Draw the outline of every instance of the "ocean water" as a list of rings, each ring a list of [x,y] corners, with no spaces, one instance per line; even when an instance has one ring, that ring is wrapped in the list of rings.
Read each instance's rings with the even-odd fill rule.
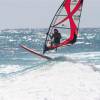
[[[43,44],[45,39],[45,34],[47,31],[47,29],[6,29],[0,31],[0,76],[2,76],[2,77],[20,73],[22,73],[25,71],[37,68],[41,66],[49,63],[50,61],[45,60],[34,55],[21,48],[20,45],[23,44],[31,48],[33,48],[37,51],[41,53],[42,53]],[[80,29],[78,38],[77,43],[71,46],[68,46],[60,48],[58,48],[58,50],[55,54],[55,51],[51,52],[47,52],[46,56],[47,55],[55,59],[55,63],[58,61],[68,61],[72,62],[74,61],[80,63],[91,65],[95,67],[99,72],[100,68],[100,29],[98,28],[82,28],[84,29]]]

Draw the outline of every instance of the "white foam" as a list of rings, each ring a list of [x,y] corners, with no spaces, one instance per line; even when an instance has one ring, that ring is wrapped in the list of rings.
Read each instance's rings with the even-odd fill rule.
[[[8,74],[9,73],[15,72],[22,69],[21,68],[19,65],[0,65],[0,73]]]
[[[83,58],[86,57],[95,57],[100,56],[100,52],[80,52],[82,53],[78,53],[70,54],[70,58],[71,57]],[[67,53],[67,55],[68,55],[68,54]],[[81,56],[78,56],[79,55]]]
[[[18,76],[13,78],[3,79],[0,80],[0,100],[99,100],[100,98],[100,74],[92,69],[92,67],[80,64],[67,62],[57,62],[57,64],[53,64],[53,63],[43,67],[43,68],[26,73],[18,77]]]
[[[74,44],[83,44],[85,42],[79,42],[79,41]]]

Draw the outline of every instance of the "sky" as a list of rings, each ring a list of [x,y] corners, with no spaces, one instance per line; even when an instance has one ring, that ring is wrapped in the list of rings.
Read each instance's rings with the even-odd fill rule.
[[[48,28],[51,21],[55,13],[62,2],[64,0],[0,0],[0,29],[11,28]],[[82,15],[80,26],[81,27],[100,27],[100,21],[99,23],[100,15],[99,11],[100,7],[100,0],[84,0],[83,10]]]

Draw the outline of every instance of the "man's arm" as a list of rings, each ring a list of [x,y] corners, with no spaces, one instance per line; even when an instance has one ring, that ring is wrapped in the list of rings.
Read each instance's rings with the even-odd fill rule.
[[[60,40],[62,38],[61,33],[59,33],[60,37]]]
[[[53,36],[52,34],[52,37],[50,33],[49,36],[52,40]]]

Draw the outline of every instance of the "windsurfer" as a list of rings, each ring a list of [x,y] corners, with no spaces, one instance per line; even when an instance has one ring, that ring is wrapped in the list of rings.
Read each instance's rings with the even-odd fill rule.
[[[54,29],[54,32],[52,36],[51,35],[51,39],[54,41],[51,42],[51,46],[54,45],[59,45],[60,44],[61,34],[62,33],[58,33],[60,32],[56,29]]]
[[[52,50],[55,48],[52,48],[52,46],[56,45],[55,46],[60,44],[61,37],[61,33],[58,33],[60,32],[56,29],[54,29],[54,33],[52,33],[52,36],[49,35],[51,39],[51,44],[51,48],[49,48],[45,45],[44,47],[45,49],[43,53],[45,53],[45,51]],[[57,48],[56,49],[57,51]]]

